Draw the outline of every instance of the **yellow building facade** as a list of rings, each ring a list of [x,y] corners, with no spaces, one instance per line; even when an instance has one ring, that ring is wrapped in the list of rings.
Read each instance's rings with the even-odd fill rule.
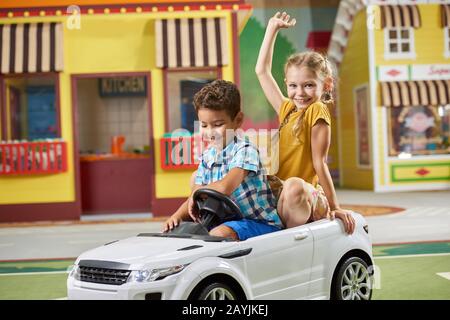
[[[450,189],[450,101],[449,90],[450,86],[449,1],[396,1],[343,1],[340,5],[328,54],[338,67],[338,89],[340,165],[341,186],[345,187],[381,191]]]
[[[151,212],[156,215],[168,215],[188,193],[192,166],[174,165],[168,167],[161,164],[167,157],[161,147],[167,134],[180,125],[182,92],[195,89],[189,79],[208,81],[221,78],[239,83],[239,34],[251,13],[251,6],[241,1],[197,1],[194,6],[185,1],[143,1],[139,4],[122,5],[117,1],[79,1],[79,6],[71,6],[70,1],[50,1],[20,1],[2,4],[0,16],[2,51],[1,61],[0,164],[0,221],[18,221],[78,219],[83,211],[90,213],[111,212]],[[34,100],[39,108],[48,97],[55,120],[44,128],[39,113],[32,110]],[[136,193],[143,193],[141,207],[108,207],[108,201],[134,202]],[[111,137],[122,137],[124,150],[113,152]],[[122,189],[107,190],[112,183],[120,182],[123,178]],[[140,120],[141,128],[136,129],[132,123]],[[187,83],[186,87],[179,87],[180,82]],[[108,181],[114,174],[118,180]],[[50,95],[45,95],[46,88],[50,88]],[[36,100],[35,90],[41,90]],[[83,209],[85,199],[89,209]],[[198,31],[204,36],[201,40],[198,36]],[[105,175],[98,175],[104,169]]]

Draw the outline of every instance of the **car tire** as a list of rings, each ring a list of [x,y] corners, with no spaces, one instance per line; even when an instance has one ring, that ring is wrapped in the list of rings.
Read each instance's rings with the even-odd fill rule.
[[[219,282],[214,282],[207,285],[198,291],[198,295],[194,298],[197,300],[237,300],[238,296],[232,288],[226,284]]]
[[[331,294],[331,298],[334,300],[371,300],[373,290],[372,285],[373,281],[369,266],[364,260],[359,257],[350,257],[338,266],[333,283]]]

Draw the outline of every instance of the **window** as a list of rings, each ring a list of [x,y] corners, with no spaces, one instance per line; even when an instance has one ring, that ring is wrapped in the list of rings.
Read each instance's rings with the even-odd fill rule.
[[[3,79],[3,85],[5,94],[2,100],[2,140],[26,140],[31,141],[36,140],[58,138],[60,137],[59,120],[59,110],[57,98],[57,75],[36,76],[32,75],[24,77],[9,77]]]
[[[388,59],[415,58],[414,35],[413,28],[403,28],[385,28],[385,58]]]
[[[193,104],[193,97],[204,85],[216,79],[221,77],[217,68],[210,68],[209,69],[191,70],[182,70],[184,69],[166,71],[165,77],[166,107],[166,132],[172,132],[178,129],[184,129],[192,133],[194,132],[194,121],[197,121],[197,116]]]
[[[420,155],[441,154],[450,154],[450,146],[449,142],[450,136],[450,105],[438,106],[394,107],[389,108],[390,131],[389,138],[389,156],[395,156],[402,154]]]

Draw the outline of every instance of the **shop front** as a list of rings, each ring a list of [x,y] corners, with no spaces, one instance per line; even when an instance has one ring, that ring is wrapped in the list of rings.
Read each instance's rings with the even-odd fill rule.
[[[196,162],[191,145],[181,146],[193,136],[195,115],[192,104],[193,94],[205,84],[219,77],[239,83],[239,35],[251,12],[251,7],[242,1],[197,1],[194,6],[185,1],[167,1],[145,0],[139,4],[121,5],[111,0],[81,1],[78,7],[66,1],[45,0],[10,3],[0,9],[1,76],[0,151],[0,221],[77,220],[83,214],[149,212],[156,216],[170,214],[189,193],[189,179]],[[177,161],[180,156],[188,160]]]
[[[396,191],[450,189],[450,22],[450,0],[438,3],[431,1],[377,1],[342,0],[340,5],[328,53],[330,58],[338,67],[339,84],[338,89],[340,165],[341,186],[350,188],[367,189],[381,192]]]

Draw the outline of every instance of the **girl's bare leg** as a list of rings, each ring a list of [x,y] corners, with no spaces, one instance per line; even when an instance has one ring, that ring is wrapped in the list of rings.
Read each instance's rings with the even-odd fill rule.
[[[283,189],[280,195],[277,208],[280,217],[286,228],[294,227],[305,224],[308,220],[312,211],[312,193],[314,190],[313,186],[302,179],[293,177],[288,179],[284,182]]]

